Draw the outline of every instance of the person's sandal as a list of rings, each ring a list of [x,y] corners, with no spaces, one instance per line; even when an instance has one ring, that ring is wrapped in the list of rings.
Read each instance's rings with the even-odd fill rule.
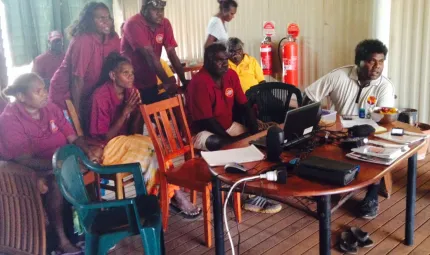
[[[369,248],[374,246],[374,242],[371,240],[369,235],[368,232],[364,232],[364,231],[357,227],[351,227],[350,230],[351,232],[358,241],[359,248],[360,247],[364,247]]]
[[[170,204],[170,208],[176,213],[180,215],[184,218],[188,220],[196,220],[202,213],[202,209],[200,208],[198,208],[198,212],[196,214],[192,214],[184,211],[180,209],[177,205],[171,202]]]
[[[349,231],[345,232],[342,232],[340,238],[339,246],[340,250],[348,254],[357,254],[358,252],[358,242],[354,235]]]

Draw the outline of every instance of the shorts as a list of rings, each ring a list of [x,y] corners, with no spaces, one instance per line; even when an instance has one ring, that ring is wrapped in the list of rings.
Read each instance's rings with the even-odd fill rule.
[[[206,144],[206,140],[212,135],[214,135],[214,134],[210,132],[205,130],[198,133],[194,136],[193,135],[192,141],[195,149],[202,150],[207,150]],[[229,135],[233,137],[241,135],[247,132],[247,128],[239,123],[235,122],[232,123],[232,124],[226,131]]]

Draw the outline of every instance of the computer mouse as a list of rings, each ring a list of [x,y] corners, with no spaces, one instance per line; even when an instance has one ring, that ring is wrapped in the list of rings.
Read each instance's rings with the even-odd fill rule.
[[[242,165],[241,164],[232,162],[225,165],[224,168],[227,173],[246,173],[247,169]]]

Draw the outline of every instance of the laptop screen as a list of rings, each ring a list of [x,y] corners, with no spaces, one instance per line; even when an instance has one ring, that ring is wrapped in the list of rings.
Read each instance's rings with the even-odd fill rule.
[[[321,117],[321,102],[311,104],[292,110],[288,111],[285,117],[284,124],[284,135],[285,143],[302,137],[313,132],[317,127]]]

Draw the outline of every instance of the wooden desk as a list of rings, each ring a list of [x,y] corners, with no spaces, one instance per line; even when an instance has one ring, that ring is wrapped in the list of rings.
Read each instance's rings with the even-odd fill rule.
[[[310,155],[324,157],[329,159],[353,163],[360,165],[360,171],[356,179],[348,185],[343,187],[320,183],[300,178],[297,176],[292,176],[288,178],[287,184],[280,184],[272,182],[259,180],[252,182],[247,182],[245,189],[246,192],[258,194],[280,201],[286,197],[299,197],[312,196],[317,198],[317,213],[319,221],[320,254],[330,254],[331,234],[330,226],[331,222],[331,195],[344,193],[354,191],[366,187],[371,184],[378,182],[383,176],[393,170],[404,160],[408,160],[408,177],[406,206],[405,245],[413,245],[413,236],[415,207],[416,187],[416,179],[417,151],[423,146],[425,141],[411,145],[410,150],[390,166],[380,165],[350,159],[345,156],[346,152],[336,145],[324,145],[316,148]],[[221,183],[225,183],[231,185],[240,179],[267,171],[274,163],[263,161],[243,164],[250,170],[247,175],[239,174],[230,174],[225,172],[223,167],[215,167],[210,169],[213,176],[213,207],[215,238],[216,254],[225,254],[222,214],[221,191]],[[260,133],[244,139],[225,147],[224,149],[238,148],[248,146],[250,141],[265,135],[266,131]],[[396,122],[385,126],[389,131],[393,127],[400,127],[410,131],[418,131],[413,127],[400,122]],[[286,151],[281,156],[283,162],[287,162],[297,156],[293,153]]]

